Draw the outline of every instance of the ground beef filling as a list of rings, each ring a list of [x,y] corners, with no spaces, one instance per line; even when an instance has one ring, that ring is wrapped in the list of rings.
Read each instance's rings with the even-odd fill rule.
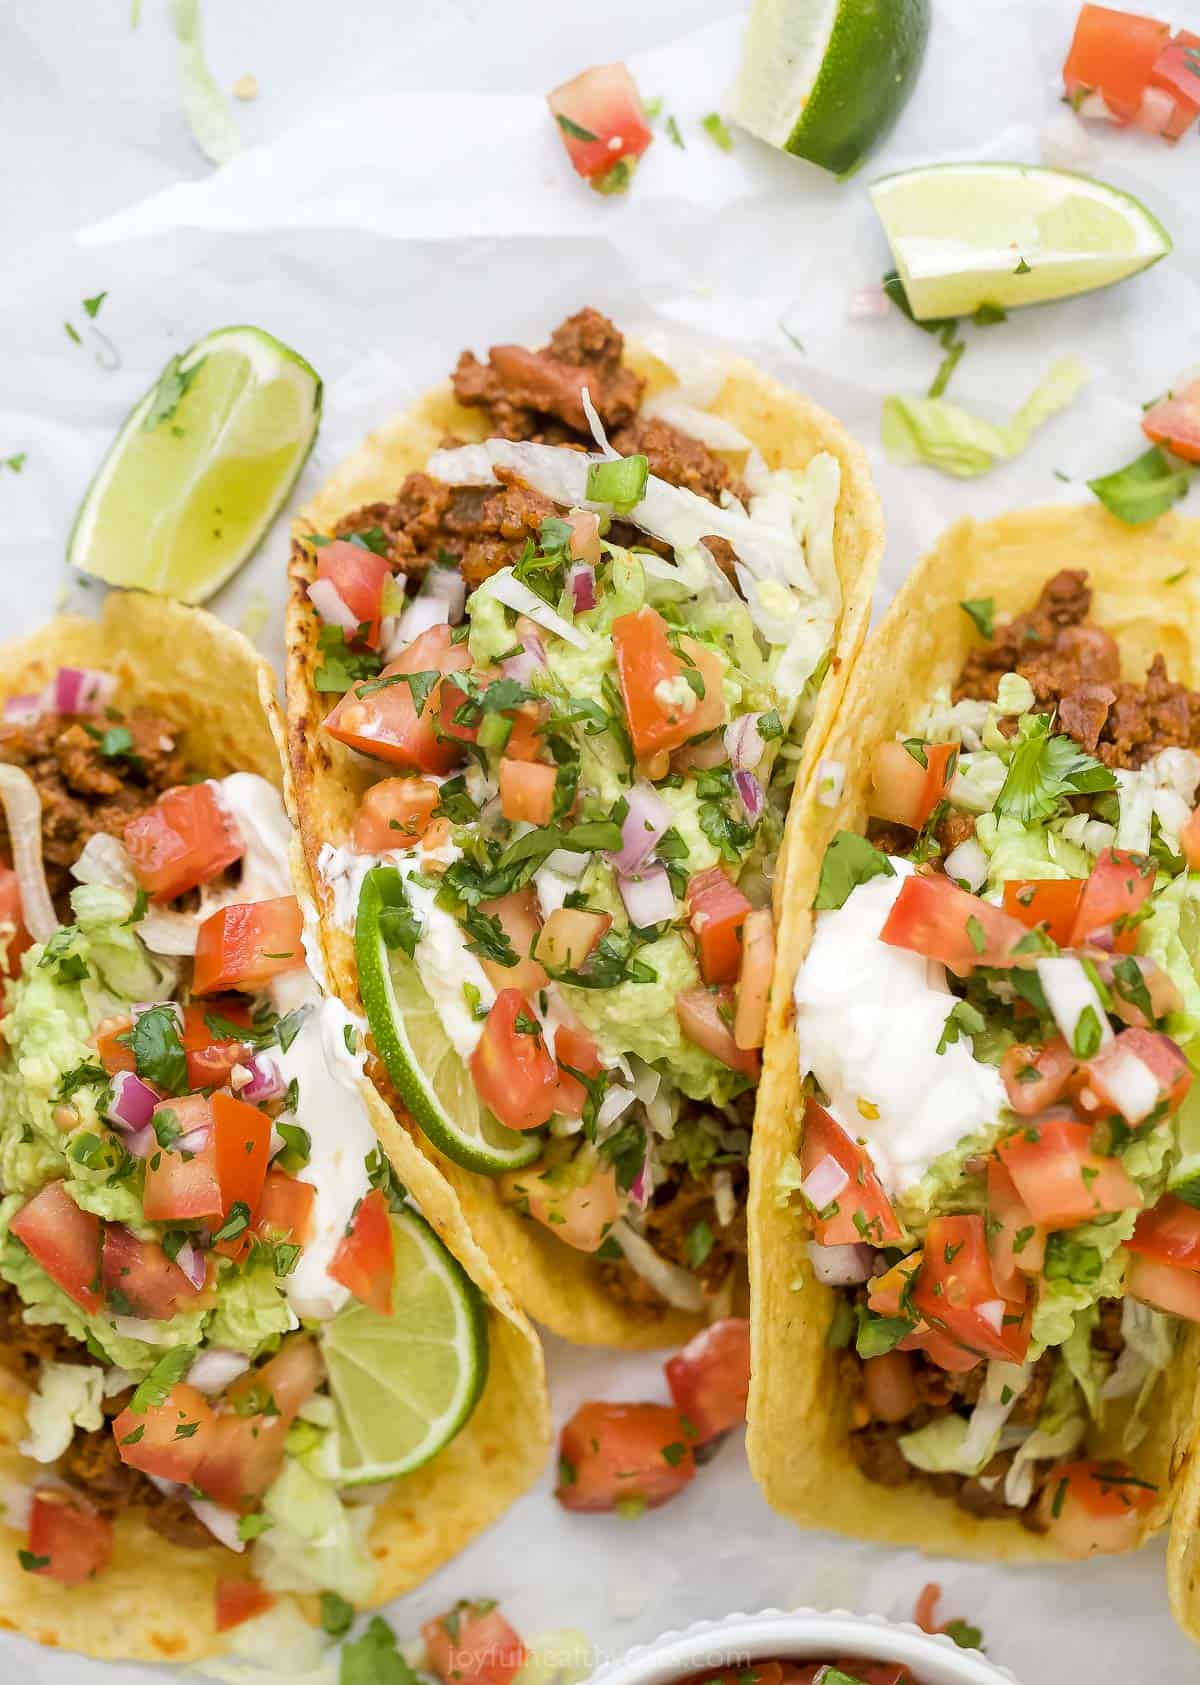
[[[726,491],[744,504],[750,496],[745,485],[716,452],[661,419],[638,416],[645,382],[623,363],[624,338],[606,316],[586,308],[557,327],[547,346],[537,351],[515,346],[492,347],[487,363],[464,351],[453,376],[454,393],[462,404],[485,411],[490,436],[592,449],[593,441],[580,394],[585,386],[614,447],[622,454],[645,454],[652,474],[718,504]],[[562,511],[507,470],[498,469],[499,487],[449,486],[423,473],[410,473],[392,501],[378,501],[351,512],[336,528],[337,537],[377,530],[387,543],[388,559],[397,572],[418,577],[439,560],[459,563],[469,589],[520,558],[528,542],[537,540],[541,521]],[[716,535],[706,541],[723,571],[732,578],[735,555],[729,542]],[[669,550],[616,522],[612,533],[616,542],[641,543],[669,555]]]
[[[1200,748],[1200,694],[1169,680],[1162,655],[1156,655],[1141,683],[1121,680],[1118,648],[1108,632],[1088,622],[1092,594],[1083,571],[1062,570],[1047,582],[1032,610],[997,628],[991,640],[972,651],[952,693],[955,701],[965,698],[995,700],[1001,675],[1012,670],[1027,678],[1040,705],[1057,709],[1057,727],[1110,768],[1139,768],[1166,747]]]
[[[0,725],[0,760],[27,770],[41,797],[43,850],[48,888],[60,917],[69,922],[69,891],[76,883],[69,870],[91,837],[101,831],[120,837],[127,822],[153,804],[163,790],[185,782],[189,772],[167,721],[142,709],[119,720],[132,736],[132,744],[125,754],[104,756],[103,736],[114,722],[102,719],[95,722],[48,714],[30,722]],[[0,852],[9,857],[8,833],[0,813]]]
[[[142,1472],[123,1463],[109,1423],[91,1432],[78,1431],[57,1466],[58,1473],[93,1503],[108,1520],[133,1507],[142,1511],[148,1524],[170,1542],[191,1548],[204,1548],[213,1544],[213,1538],[181,1496],[160,1492]],[[56,1324],[33,1325],[25,1320],[22,1301],[14,1288],[0,1281],[0,1345],[9,1358],[15,1358],[28,1384],[35,1387],[43,1362],[91,1363],[87,1348]],[[131,1394],[127,1391],[104,1401],[103,1408],[110,1422],[125,1406]]]

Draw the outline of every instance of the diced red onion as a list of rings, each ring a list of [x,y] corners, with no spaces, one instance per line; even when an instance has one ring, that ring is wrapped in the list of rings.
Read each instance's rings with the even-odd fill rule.
[[[762,811],[764,798],[762,788],[755,776],[747,771],[735,771],[734,776],[734,783],[747,816],[752,821],[757,820]]]
[[[52,711],[60,714],[81,716],[99,713],[110,703],[116,688],[116,676],[102,671],[84,668],[64,667],[58,670],[47,691],[47,702]]]
[[[826,1154],[800,1184],[801,1191],[807,1201],[818,1211],[824,1210],[838,1198],[849,1182],[849,1175],[832,1155]]]
[[[858,289],[851,295],[848,308],[848,317],[851,321],[878,319],[888,316],[891,307],[891,301],[881,285]]]
[[[590,854],[580,851],[562,849],[552,851],[546,858],[544,865],[554,872],[577,881],[586,871],[591,858]]]
[[[511,678],[526,686],[536,674],[546,669],[547,663],[544,646],[535,632],[526,631],[520,651],[500,662],[500,669],[503,676]]]
[[[651,1161],[648,1149],[640,1169],[628,1191],[630,1201],[640,1209],[644,1210],[648,1204],[652,1190],[651,1185]]]
[[[766,746],[758,728],[757,715],[747,714],[739,717],[726,727],[724,734],[724,745],[733,769],[747,771],[753,769],[761,759]]]
[[[307,587],[306,593],[324,623],[337,626],[347,634],[356,634],[359,623],[358,618],[341,597],[331,579],[322,578],[315,581]]]
[[[979,1304],[976,1314],[998,1334],[1002,1331],[1006,1306],[1002,1299],[996,1299]]]
[[[206,1260],[203,1253],[198,1249],[192,1240],[186,1240],[180,1247],[175,1259],[175,1263],[187,1278],[192,1286],[199,1290],[204,1287],[206,1279]]]
[[[121,1070],[112,1076],[112,1096],[105,1116],[123,1131],[139,1131],[148,1126],[160,1098],[156,1091],[134,1073]]]
[[[1175,114],[1175,99],[1166,90],[1148,85],[1142,95],[1139,110],[1135,120],[1137,126],[1145,132],[1154,135],[1163,135]]]
[[[845,1286],[856,1285],[870,1279],[873,1256],[872,1248],[866,1245],[852,1244],[826,1246],[810,1240],[806,1246],[817,1280],[828,1286]]]
[[[122,1144],[125,1150],[131,1156],[143,1160],[153,1151],[157,1144],[156,1136],[152,1125],[148,1124],[142,1128],[123,1135]]]
[[[618,875],[617,883],[631,924],[643,928],[671,921],[675,915],[675,898],[665,866],[653,862],[644,868],[639,876]]]
[[[618,873],[628,875],[637,871],[672,824],[673,816],[671,809],[649,783],[639,782],[633,785],[628,796],[628,811],[622,826],[622,848],[608,857]]]
[[[212,1137],[211,1125],[203,1124],[183,1134],[174,1145],[173,1150],[183,1153],[195,1154],[204,1150],[209,1144]]]
[[[572,594],[574,610],[576,614],[590,611],[596,607],[596,593],[595,576],[593,568],[583,563],[577,563],[572,565],[568,573],[568,581]]]
[[[258,1053],[246,1061],[246,1067],[251,1073],[250,1080],[241,1088],[240,1097],[252,1105],[282,1097],[287,1088],[277,1062],[269,1054]]]
[[[6,698],[4,705],[3,716],[7,723],[30,723],[38,719],[44,711],[44,700],[42,694],[24,693]]]
[[[225,1347],[211,1347],[201,1351],[189,1368],[186,1378],[188,1384],[193,1386],[206,1395],[214,1395],[222,1391],[250,1367],[250,1360],[242,1353]]]

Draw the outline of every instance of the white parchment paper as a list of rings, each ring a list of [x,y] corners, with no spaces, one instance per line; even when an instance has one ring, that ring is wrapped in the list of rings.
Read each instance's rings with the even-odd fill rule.
[[[1022,313],[971,338],[948,395],[997,418],[1018,405],[1055,356],[1072,350],[1089,366],[1089,388],[1017,461],[971,483],[888,464],[878,444],[881,397],[927,388],[941,352],[895,312],[876,323],[848,320],[850,295],[877,282],[889,259],[865,187],[886,171],[958,157],[1039,161],[1039,132],[1052,117],[1076,0],[934,0],[934,31],[921,85],[888,146],[843,185],[740,134],[728,156],[698,127],[733,77],[743,17],[732,0],[454,0],[206,1],[209,59],[222,86],[253,72],[261,96],[235,111],[246,149],[218,173],[198,155],[180,121],[166,8],[151,0],[135,33],[122,0],[57,0],[0,17],[4,170],[0,185],[0,456],[28,453],[22,473],[0,470],[0,607],[5,636],[32,627],[59,606],[92,607],[99,589],[70,576],[61,558],[74,510],[116,425],[170,355],[220,324],[257,322],[302,351],[326,379],[325,423],[296,498],[311,490],[364,433],[449,370],[462,346],[541,338],[565,313],[592,302],[632,331],[656,324],[729,342],[828,406],[867,444],[889,521],[881,604],[949,518],[1088,496],[1083,480],[1121,465],[1140,450],[1140,406],[1200,357],[1200,207],[1195,133],[1173,150],[1143,135],[1093,130],[1092,172],[1140,196],[1171,230],[1176,253],[1144,276],[1108,293]],[[1195,1677],[1198,1659],[1169,1623],[1160,1551],[1048,1573],[940,1563],[795,1530],[767,1510],[731,1442],[673,1507],[635,1522],[565,1516],[542,1486],[460,1559],[390,1612],[403,1637],[459,1596],[497,1596],[522,1632],[581,1626],[606,1656],[697,1617],[789,1601],[907,1613],[926,1579],[943,1581],[946,1611],[981,1624],[991,1652],[1030,1685]],[[682,150],[660,131],[626,200],[599,200],[573,178],[545,113],[544,91],[588,63],[621,56],[680,125]],[[557,1419],[586,1397],[665,1397],[659,1364],[549,1345]],[[281,648],[284,523],[212,606],[236,623],[266,607],[265,649]],[[129,1685],[146,1671],[91,1665],[0,1638],[0,1679]],[[90,334],[80,300],[108,291],[98,322],[117,356]],[[1174,21],[1200,29],[1200,6],[1176,4]]]

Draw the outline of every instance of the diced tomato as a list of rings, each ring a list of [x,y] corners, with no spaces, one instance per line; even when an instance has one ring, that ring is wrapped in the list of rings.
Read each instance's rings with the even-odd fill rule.
[[[480,903],[478,911],[486,917],[497,919],[518,959],[516,965],[505,965],[481,955],[480,963],[497,991],[511,988],[531,996],[547,986],[548,977],[544,967],[533,955],[541,927],[536,894],[531,885],[504,896]]]
[[[914,1331],[900,1340],[896,1349],[902,1352],[921,1351],[935,1364],[949,1373],[968,1373],[984,1360],[981,1353],[968,1349],[943,1331],[931,1327],[922,1321]]]
[[[411,686],[405,682],[386,683],[404,674],[463,672],[473,664],[466,643],[452,644],[450,628],[441,624],[422,633],[403,654],[384,668],[379,679],[351,686],[324,721],[324,729],[340,741],[370,757],[416,771],[443,774],[450,771],[462,755],[461,745],[444,737],[443,698],[457,708],[466,699],[456,687],[434,683],[419,710]]]
[[[553,814],[557,775],[555,767],[535,762],[520,760],[503,756],[499,768],[499,790],[502,815],[512,823],[524,822],[539,827],[550,824]]]
[[[1200,1271],[1200,1210],[1168,1192],[1162,1196],[1156,1205],[1140,1214],[1132,1238],[1125,1243],[1128,1251],[1161,1260],[1187,1270]]]
[[[527,703],[514,710],[505,712],[512,723],[512,730],[503,751],[507,759],[525,762],[536,762],[546,759],[545,738],[537,729],[546,716],[547,710],[545,703]]]
[[[589,1254],[596,1252],[608,1236],[619,1215],[620,1205],[613,1166],[600,1164],[591,1150],[583,1150],[568,1162],[550,1167],[536,1165],[527,1169],[506,1174],[500,1180],[501,1197],[549,1228],[557,1240]]]
[[[1200,871],[1200,806],[1192,813],[1179,832],[1179,843],[1189,871]]]
[[[868,1286],[868,1306],[875,1314],[888,1317],[898,1317],[909,1314],[909,1306],[906,1301],[911,1283],[923,1261],[923,1251],[917,1250],[901,1259],[881,1274],[871,1279]]]
[[[1040,1274],[1045,1260],[1046,1229],[1034,1222],[1031,1214],[1022,1200],[1010,1175],[998,1157],[989,1157],[987,1170],[988,1240],[993,1278],[998,1291],[1005,1300],[1022,1302],[1027,1294],[1023,1276]]]
[[[256,1211],[263,1188],[268,1162],[272,1124],[266,1113],[226,1092],[219,1091],[211,1097],[216,1169],[221,1192],[223,1216],[228,1216],[235,1203],[243,1204],[249,1213]]]
[[[69,1586],[86,1583],[108,1567],[113,1556],[114,1532],[112,1523],[101,1516],[82,1498],[58,1489],[40,1488],[34,1492],[30,1514],[28,1543],[29,1553],[36,1565],[29,1570]]]
[[[1142,1254],[1130,1254],[1123,1288],[1126,1296],[1187,1320],[1200,1322],[1200,1275],[1197,1271]]]
[[[311,1238],[316,1189],[313,1184],[296,1178],[273,1166],[267,1172],[252,1224],[254,1232],[266,1238],[286,1240],[302,1246]]]
[[[221,908],[202,923],[198,931],[192,990],[197,996],[229,990],[256,991],[281,974],[304,967],[305,960],[302,942],[303,919],[297,898],[293,895]]]
[[[636,85],[626,65],[618,62],[591,67],[549,93],[548,103],[574,170],[592,185],[609,190],[619,189],[627,180],[627,175],[612,178],[613,167],[622,163],[626,172],[634,166],[653,140]]]
[[[563,906],[552,911],[536,937],[536,954],[538,961],[556,971],[582,968],[594,949],[611,927],[613,920],[610,914]]]
[[[749,1321],[743,1318],[729,1317],[709,1325],[663,1365],[672,1400],[694,1433],[693,1444],[702,1444],[745,1421],[751,1366]]]
[[[381,1190],[373,1188],[360,1200],[353,1214],[349,1233],[341,1237],[328,1268],[330,1276],[347,1288],[360,1301],[383,1315],[392,1315],[393,1305],[395,1247],[387,1203]]]
[[[384,587],[393,574],[387,560],[365,547],[339,538],[320,548],[318,552],[317,579],[329,581],[358,624],[367,628],[361,637],[352,639],[373,649],[379,647]]]
[[[1138,1545],[1143,1528],[1142,1515],[1155,1505],[1155,1487],[1140,1479],[1123,1463],[1082,1460],[1058,1466],[1050,1472],[1039,1501],[1038,1515],[1060,1553],[1077,1560],[1099,1553],[1119,1553]]]
[[[480,1040],[470,1058],[470,1067],[479,1098],[506,1127],[519,1130],[535,1129],[548,1121],[554,1110],[559,1078],[557,1066],[547,1047],[538,1023],[524,995],[516,988],[502,988],[490,1010]]]
[[[807,1101],[800,1150],[801,1171],[806,1180],[826,1158],[832,1158],[847,1176],[847,1183],[824,1213],[815,1214],[813,1225],[815,1240],[824,1245],[867,1243],[879,1247],[899,1242],[902,1231],[867,1151],[852,1139],[824,1108],[811,1098]]]
[[[170,900],[213,878],[242,857],[246,847],[231,813],[221,803],[212,785],[206,782],[167,790],[154,805],[125,824],[123,836],[138,884],[157,901]]]
[[[0,863],[0,975],[14,976],[19,968],[20,957],[32,944],[32,938],[24,924],[23,906],[18,879],[14,870],[6,864]]]
[[[996,1149],[1033,1221],[1049,1230],[1070,1228],[1105,1213],[1137,1208],[1143,1203],[1141,1193],[1117,1159],[1092,1152],[1090,1126],[1065,1115],[1050,1114],[999,1140]]]
[[[1093,936],[1114,926],[1114,947],[1116,952],[1131,953],[1136,941],[1136,926],[1132,921],[1152,891],[1155,874],[1154,865],[1146,856],[1123,850],[1105,849],[1100,854],[1086,883],[1071,933],[1070,946],[1077,947]]]
[[[1057,1036],[1040,1048],[1018,1043],[1008,1048],[1002,1058],[1000,1070],[1006,1089],[1009,1106],[1021,1116],[1034,1116],[1055,1103],[1063,1094],[1076,1068],[1076,1060],[1064,1038]]]
[[[675,1000],[676,1016],[684,1035],[692,1042],[734,1071],[751,1078],[757,1077],[761,1068],[758,1050],[739,1048],[731,1026],[735,1023],[736,1009],[732,986],[725,984],[712,989],[698,987],[684,991]]]
[[[1153,405],[1142,417],[1142,429],[1151,440],[1189,461],[1200,463],[1200,378]]]
[[[298,1335],[285,1340],[278,1353],[261,1367],[248,1371],[231,1384],[223,1397],[223,1411],[214,1418],[211,1439],[191,1481],[208,1497],[230,1509],[244,1509],[274,1481],[282,1465],[287,1432],[298,1411],[320,1383],[323,1374],[319,1350],[311,1337]]]
[[[1087,3],[1081,9],[1063,69],[1063,81],[1068,100],[1076,107],[1089,92],[1100,92],[1114,118],[1125,125],[1135,120],[1157,59],[1170,38],[1169,26],[1152,18]]]
[[[1002,1298],[993,1277],[983,1217],[972,1214],[932,1218],[927,1228],[922,1267],[912,1290],[912,1303],[932,1329],[943,1332],[972,1351],[1003,1361],[1022,1362],[1029,1343],[1029,1320],[1023,1313],[1027,1294],[1023,1280],[1015,1284],[1013,1299]]]
[[[157,1478],[190,1483],[199,1464],[211,1448],[215,1415],[207,1399],[196,1387],[181,1382],[172,1386],[162,1403],[149,1405],[139,1412],[128,1406],[115,1417],[112,1426],[118,1452],[123,1462]]]
[[[671,646],[666,623],[653,607],[644,606],[635,613],[615,618],[612,633],[619,680],[635,754],[641,762],[670,752],[691,737],[711,731],[725,720],[721,659],[685,635],[679,638],[679,649],[688,656],[689,666]],[[700,698],[684,674],[698,675],[705,690]]]
[[[275,1605],[275,1595],[254,1578],[222,1578],[217,1581],[215,1595],[215,1627],[218,1632],[227,1631],[265,1612]]]
[[[719,865],[689,877],[686,893],[690,926],[696,941],[701,971],[707,984],[734,982],[739,974],[742,954],[741,928],[751,910],[751,903]]]
[[[1004,967],[1014,965],[1013,949],[1028,936],[1025,926],[999,908],[957,887],[946,875],[913,875],[906,877],[878,939],[896,947],[908,949],[939,961],[960,976],[968,976],[977,966]]]
[[[105,1299],[110,1309],[119,1314],[154,1320],[165,1320],[197,1298],[200,1292],[156,1241],[140,1239],[121,1224],[109,1223],[105,1225],[102,1247],[101,1272]]]
[[[430,1662],[444,1685],[509,1685],[529,1660],[529,1653],[517,1633],[491,1601],[474,1602],[460,1601],[453,1609],[423,1625],[421,1631]]]
[[[98,1030],[94,1038],[97,1056],[107,1073],[111,1075],[119,1071],[136,1071],[136,1063],[132,1048],[119,1038],[129,1033],[133,1022],[132,1018],[114,1018],[105,1021],[105,1025]]]
[[[1175,103],[1175,110],[1162,132],[1166,140],[1180,139],[1200,113],[1200,35],[1180,29],[1158,55],[1150,75],[1150,86],[1160,89],[1171,96]]]
[[[201,1129],[210,1132],[206,1143],[183,1152],[177,1147],[155,1147],[146,1159],[142,1210],[149,1221],[198,1220],[220,1221],[224,1212],[212,1135],[212,1103],[200,1094],[162,1101],[155,1109],[155,1119],[171,1120],[181,1133],[175,1141]],[[155,1126],[165,1130],[165,1120]]]
[[[439,800],[439,786],[430,779],[394,777],[382,779],[367,790],[361,801],[352,829],[352,845],[360,853],[375,854],[414,847],[426,833]]]
[[[243,1001],[223,1001],[206,1007],[191,1003],[185,1008],[181,1040],[187,1056],[188,1082],[190,1088],[210,1088],[226,1085],[234,1065],[245,1062],[247,1051],[244,1041],[214,1034],[206,1024],[206,1012],[210,1011],[248,1031],[252,1028],[250,1015]],[[109,1065],[101,1052],[102,1062]]]
[[[9,1227],[44,1271],[72,1300],[90,1313],[101,1309],[102,1301],[100,1291],[101,1226],[99,1217],[81,1210],[67,1193],[63,1180],[48,1183],[12,1217]]]
[[[676,1496],[694,1477],[696,1465],[688,1430],[678,1409],[658,1404],[618,1404],[592,1402],[582,1405],[563,1428],[559,1448],[560,1479],[554,1494],[566,1509],[584,1512],[609,1512],[624,1502],[655,1509]]]
[[[1141,1028],[1126,1028],[1085,1064],[1087,1087],[1079,1098],[1088,1109],[1117,1111],[1129,1124],[1138,1124],[1164,1104],[1169,1112],[1178,1108],[1189,1091],[1192,1078],[1187,1060],[1177,1043],[1163,1033]]]
[[[902,741],[879,742],[875,748],[872,765],[872,790],[868,800],[868,810],[872,816],[919,830],[924,826],[939,801],[943,799],[957,763],[958,744],[914,742],[915,755]]]
[[[555,1056],[559,1064],[577,1070],[590,1077],[596,1077],[603,1068],[596,1043],[590,1032],[578,1021],[559,1024],[555,1036]]]
[[[1061,947],[1069,946],[1085,883],[1079,879],[1052,880],[1016,880],[1005,882],[1003,892],[1004,911],[1029,928],[1044,925],[1051,939]]]

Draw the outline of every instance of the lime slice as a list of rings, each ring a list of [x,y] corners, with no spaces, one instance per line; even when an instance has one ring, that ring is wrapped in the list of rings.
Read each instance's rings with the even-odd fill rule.
[[[310,450],[321,415],[321,379],[304,359],[265,331],[251,327],[229,327],[210,334],[172,361],[129,415],[93,479],[76,518],[68,546],[69,563],[116,586],[139,588],[190,603],[204,602],[252,554],[289,492]]]
[[[395,1262],[392,1315],[384,1315],[352,1300],[323,1328],[322,1348],[336,1413],[338,1483],[357,1484],[391,1478],[414,1470],[437,1454],[462,1428],[481,1396],[488,1369],[487,1309],[478,1289],[424,1219],[406,1208],[391,1215]]]
[[[1114,283],[1136,273],[1170,252],[1173,244],[1165,229],[1138,200],[1108,185],[1070,172],[1010,163],[966,163],[921,168],[881,178],[870,190],[914,315],[922,319],[969,314],[985,303],[1010,308],[1071,296]]]
[[[930,25],[930,0],[754,0],[730,113],[741,126],[769,143],[841,176],[853,170],[892,127],[911,93],[921,64]]]
[[[414,961],[400,948],[388,948],[383,936],[384,914],[408,910],[402,878],[393,867],[376,867],[365,876],[358,905],[355,935],[360,991],[377,1049],[397,1090],[418,1125],[438,1149],[466,1168],[494,1175],[524,1167],[538,1158],[543,1145],[537,1136],[508,1130],[480,1103],[471,1074],[444,1029],[438,1010],[423,985]]]

